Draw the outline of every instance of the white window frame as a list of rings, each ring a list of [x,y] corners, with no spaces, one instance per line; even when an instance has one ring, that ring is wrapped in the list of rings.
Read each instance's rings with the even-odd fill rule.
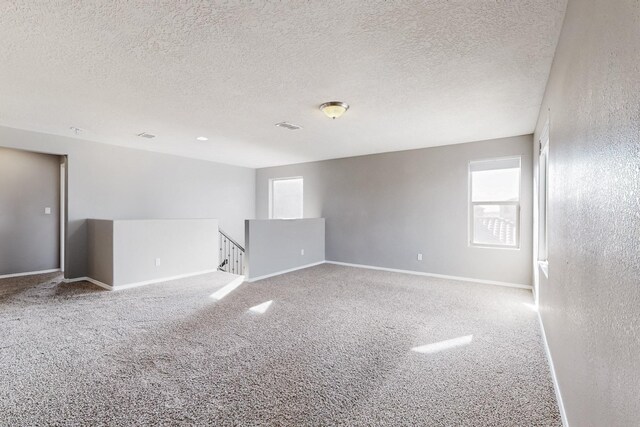
[[[538,182],[538,253],[537,255],[538,263],[546,277],[548,277],[548,240],[549,210],[548,208],[549,202],[549,123],[547,120],[539,141]]]
[[[304,180],[303,176],[290,176],[292,177],[287,177],[271,178],[269,181],[269,219],[280,219],[285,220],[300,219],[304,218]],[[300,218],[274,218],[274,202],[273,198],[274,194],[274,182],[279,181],[293,180],[298,179],[302,180],[302,193],[301,195],[302,199],[301,214]]]
[[[506,249],[511,250],[520,250],[520,241],[521,209],[520,204],[522,193],[522,156],[509,156],[505,157],[500,157],[480,159],[469,161],[468,166],[468,204],[469,208],[468,221],[468,246],[476,248]],[[512,160],[517,159],[519,164],[518,201],[491,201],[473,202],[473,192],[472,163],[502,160]],[[474,206],[483,205],[516,206],[515,245],[476,243],[474,241],[475,229],[474,212]]]

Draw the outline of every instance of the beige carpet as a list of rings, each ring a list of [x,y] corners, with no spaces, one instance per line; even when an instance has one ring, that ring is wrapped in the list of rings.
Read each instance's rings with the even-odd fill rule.
[[[330,265],[320,266],[240,286],[219,300],[210,297],[232,278],[222,273],[115,292],[104,291],[89,284],[62,284],[56,275],[0,280],[0,426],[51,425],[132,425],[417,426],[561,426],[535,313],[529,307],[533,299],[529,291]]]

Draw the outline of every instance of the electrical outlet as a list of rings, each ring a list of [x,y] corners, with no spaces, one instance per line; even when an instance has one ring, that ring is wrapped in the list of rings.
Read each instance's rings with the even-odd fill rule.
[[[156,258],[155,261],[155,266],[157,267],[161,265],[161,260],[160,258]]]
[[[423,259],[423,255],[422,253],[418,253],[417,255],[417,259],[418,261],[422,261]]]
[[[49,207],[45,207],[44,213],[47,215],[50,215],[51,213],[51,208]]]
[[[301,249],[301,255],[304,256],[304,249]]]

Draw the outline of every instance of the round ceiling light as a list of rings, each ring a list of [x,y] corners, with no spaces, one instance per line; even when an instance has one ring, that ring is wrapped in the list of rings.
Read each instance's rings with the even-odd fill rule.
[[[198,141],[208,141],[208,138],[203,136],[200,136],[196,138]]]
[[[349,109],[349,105],[343,102],[335,101],[327,102],[320,105],[320,110],[326,115],[330,118],[335,119],[340,117]]]

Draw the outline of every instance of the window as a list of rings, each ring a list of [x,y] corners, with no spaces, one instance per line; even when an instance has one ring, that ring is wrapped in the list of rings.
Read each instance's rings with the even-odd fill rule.
[[[294,177],[292,178],[284,178],[272,179],[270,182],[270,219],[298,219],[303,217],[303,177]]]
[[[520,202],[520,184],[521,162],[520,157],[513,157],[469,162],[470,190],[470,244],[476,246],[514,248],[519,248]]]
[[[548,226],[548,191],[549,185],[548,181],[549,173],[549,138],[548,123],[546,124],[539,142],[540,153],[539,157],[538,184],[538,206],[539,210],[538,215],[538,260],[543,263],[547,261],[548,255],[548,234],[547,230]]]

